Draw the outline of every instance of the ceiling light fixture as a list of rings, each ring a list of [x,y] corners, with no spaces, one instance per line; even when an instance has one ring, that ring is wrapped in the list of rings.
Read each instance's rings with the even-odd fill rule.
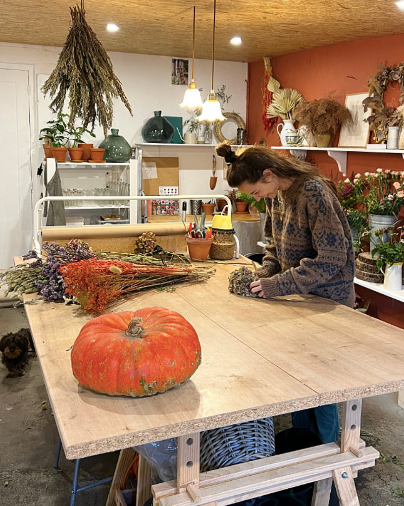
[[[202,100],[199,89],[198,89],[194,80],[194,66],[195,44],[195,7],[194,5],[193,18],[193,44],[192,67],[192,79],[190,84],[188,88],[185,93],[183,101],[180,105],[182,107],[194,108],[198,108],[202,107]]]
[[[242,41],[242,39],[238,36],[236,36],[234,37],[230,40],[230,43],[233,45],[241,45]]]
[[[108,23],[107,26],[107,31],[112,32],[116,32],[120,29],[119,28],[116,24],[110,23]]]
[[[214,0],[213,34],[212,55],[212,80],[211,91],[208,98],[204,103],[201,115],[198,118],[199,121],[205,121],[209,122],[220,121],[226,120],[222,113],[220,104],[216,98],[214,91],[214,66],[215,32],[216,3],[216,0]]]
[[[396,2],[397,7],[401,10],[404,10],[404,0],[400,0]]]

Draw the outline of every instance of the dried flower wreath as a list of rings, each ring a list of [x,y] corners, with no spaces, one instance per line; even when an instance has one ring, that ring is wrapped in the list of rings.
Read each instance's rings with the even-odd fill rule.
[[[401,105],[404,101],[404,64],[401,63],[395,67],[384,67],[381,65],[376,75],[370,77],[368,82],[369,88],[369,97],[363,100],[363,104],[365,113],[370,107],[373,113],[365,120],[370,124],[370,129],[374,132],[376,141],[381,142],[385,141],[387,137],[387,131],[389,126],[401,126],[403,123],[403,116],[398,109],[391,107],[386,107],[384,100],[384,94],[389,85],[395,82],[400,83],[400,95],[399,102]]]

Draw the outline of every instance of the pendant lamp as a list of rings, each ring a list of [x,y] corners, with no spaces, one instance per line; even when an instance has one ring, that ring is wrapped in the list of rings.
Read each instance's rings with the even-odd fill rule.
[[[185,93],[183,101],[180,105],[181,107],[196,108],[202,107],[202,101],[199,89],[198,89],[194,80],[194,65],[195,43],[195,7],[194,5],[193,22],[193,45],[192,68],[192,79],[190,84],[188,88]]]
[[[216,0],[214,0],[214,8],[213,31],[212,58],[212,82],[211,91],[207,99],[203,105],[202,114],[197,118],[200,122],[205,121],[210,122],[221,121],[226,120],[222,113],[220,104],[216,98],[214,91],[214,59],[215,37],[215,27],[216,5]]]

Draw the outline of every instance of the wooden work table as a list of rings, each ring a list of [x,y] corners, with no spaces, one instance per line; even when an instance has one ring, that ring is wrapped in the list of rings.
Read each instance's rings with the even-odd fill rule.
[[[330,461],[326,470],[317,472],[311,463],[311,481],[319,481],[317,506],[326,505],[324,491],[330,489],[332,476],[342,497],[342,504],[356,505],[360,502],[349,502],[344,487],[349,481],[349,494],[355,493],[351,472],[373,464],[378,455],[373,448],[360,449],[359,435],[361,398],[404,389],[404,331],[333,302],[317,297],[306,299],[294,297],[265,300],[240,297],[228,292],[227,275],[236,265],[217,265],[217,274],[206,283],[177,287],[175,292],[145,292],[115,304],[109,311],[133,310],[147,306],[162,306],[178,311],[195,327],[202,345],[202,364],[191,379],[173,390],[148,398],[111,397],[89,391],[81,387],[72,375],[70,361],[70,349],[81,328],[92,316],[84,315],[78,306],[40,302],[25,306],[62,443],[68,459],[80,458],[177,436],[192,437],[198,442],[199,433],[204,430],[336,402],[347,401],[341,447],[333,450],[345,458],[344,462]],[[192,496],[192,487],[199,487],[199,465],[185,475],[179,471],[179,482],[161,492],[155,491],[155,498],[161,496],[162,506],[187,505],[185,490]],[[200,503],[232,504],[234,497],[253,497],[276,489],[250,486],[249,496],[242,493],[244,485],[233,482],[232,493],[201,488],[206,494]],[[188,462],[190,449],[181,447],[178,460]],[[350,479],[343,481],[336,473],[342,468]],[[199,463],[199,449],[194,453],[193,461]],[[111,494],[108,505],[116,504]],[[330,459],[330,453],[324,453],[322,457]],[[305,483],[296,479],[293,483]]]

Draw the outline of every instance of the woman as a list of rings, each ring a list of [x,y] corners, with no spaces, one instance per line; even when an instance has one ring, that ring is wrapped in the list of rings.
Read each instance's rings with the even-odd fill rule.
[[[267,217],[265,225],[265,235],[269,240],[261,269],[257,270],[260,280],[251,283],[251,291],[264,298],[282,295],[311,293],[353,307],[355,297],[353,281],[354,275],[354,253],[349,225],[336,195],[336,185],[324,176],[314,166],[294,158],[281,157],[266,147],[250,147],[236,154],[229,144],[223,143],[216,148],[218,155],[222,156],[230,166],[227,173],[228,185],[253,196],[258,200],[264,196],[267,206]],[[337,441],[339,429],[337,404],[292,413],[292,419],[294,427],[311,429],[318,434],[324,443]]]

